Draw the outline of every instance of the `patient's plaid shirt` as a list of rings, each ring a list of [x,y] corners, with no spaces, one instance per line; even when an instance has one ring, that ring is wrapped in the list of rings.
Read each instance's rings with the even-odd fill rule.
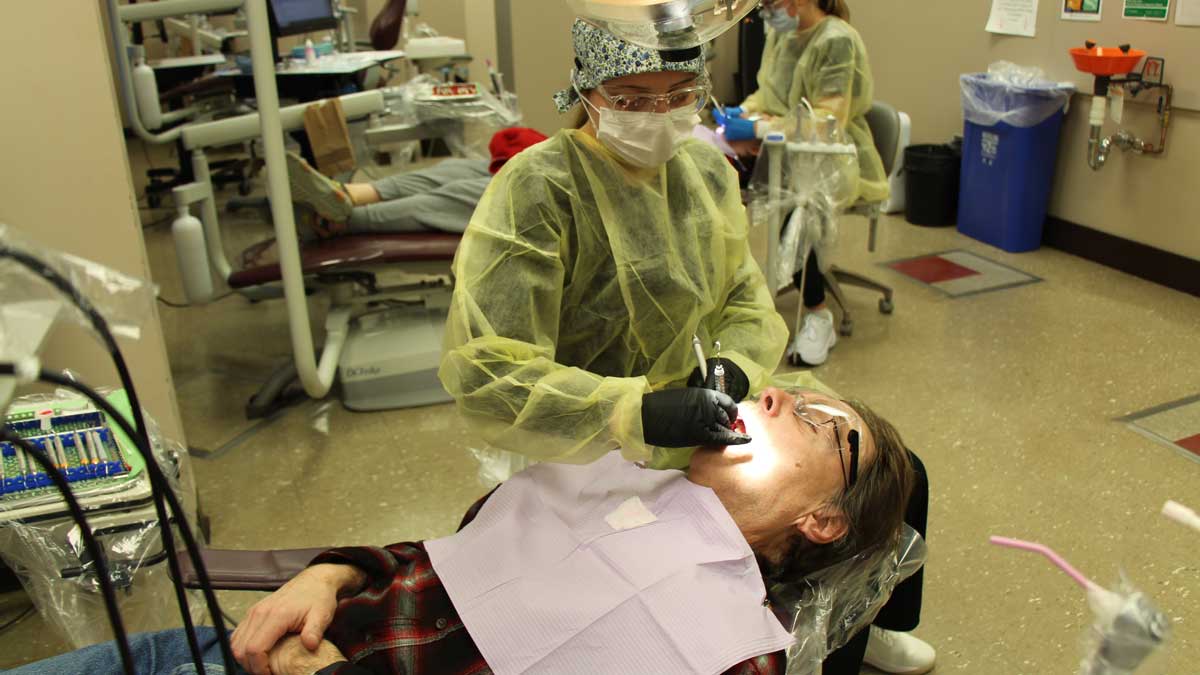
[[[343,600],[325,636],[350,660],[324,668],[318,675],[472,675],[492,672],[470,637],[433,567],[422,543],[400,543],[383,548],[363,547],[333,549],[316,558],[311,564],[333,563],[354,565],[365,572],[369,580],[366,588],[357,596]],[[787,658],[782,651],[743,662],[727,671],[726,675],[783,675]],[[484,497],[464,515],[463,526],[472,521],[488,497]]]

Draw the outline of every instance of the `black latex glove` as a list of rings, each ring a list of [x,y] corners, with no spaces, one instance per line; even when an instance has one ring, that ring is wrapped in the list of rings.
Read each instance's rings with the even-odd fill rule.
[[[707,373],[702,380],[699,367],[694,369],[687,383],[688,387],[715,389],[715,377],[713,373],[716,365],[719,363],[723,365],[725,372],[725,393],[737,403],[742,402],[749,393],[749,383],[748,378],[744,371],[731,360],[723,358],[708,358],[707,363]]]
[[[681,389],[670,389],[644,395],[642,405],[642,419],[644,439],[650,445],[667,448],[684,448],[698,446],[715,446],[738,445],[750,442],[751,437],[728,428],[737,418],[737,407],[733,399],[727,395],[708,389],[690,387]]]

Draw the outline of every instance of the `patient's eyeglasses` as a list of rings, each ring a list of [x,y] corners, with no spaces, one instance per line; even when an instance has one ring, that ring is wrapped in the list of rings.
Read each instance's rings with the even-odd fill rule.
[[[659,111],[661,101],[665,102],[669,110],[690,110],[698,113],[706,107],[709,97],[709,87],[698,85],[679,89],[663,94],[620,92],[612,93],[601,84],[596,88],[612,108],[617,111],[646,113]]]
[[[857,419],[852,411],[830,403],[807,400],[804,395],[797,395],[794,413],[798,419],[814,428],[822,437],[826,438],[830,452],[837,452],[846,493],[853,488],[858,479],[860,434],[857,428]],[[844,452],[849,458],[849,467],[847,467]]]

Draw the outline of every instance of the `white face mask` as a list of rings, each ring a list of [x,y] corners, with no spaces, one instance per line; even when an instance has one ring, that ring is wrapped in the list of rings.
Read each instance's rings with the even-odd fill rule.
[[[799,21],[798,17],[791,17],[786,10],[780,8],[772,9],[764,9],[760,11],[764,20],[767,25],[778,33],[785,33],[798,31]]]
[[[658,168],[674,157],[683,143],[692,136],[693,128],[701,122],[699,115],[692,109],[674,110],[668,113],[652,113],[619,111],[608,108],[597,108],[580,93],[583,104],[597,111],[599,119],[597,126],[597,136],[608,148],[629,164],[643,168]]]

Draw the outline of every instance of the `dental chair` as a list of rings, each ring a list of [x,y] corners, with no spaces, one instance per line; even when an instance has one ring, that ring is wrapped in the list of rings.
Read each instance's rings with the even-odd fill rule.
[[[450,264],[460,241],[460,234],[433,233],[350,235],[301,245],[301,266],[308,287],[328,290],[334,309],[327,320],[326,348],[346,334],[338,371],[341,401],[350,410],[368,411],[429,405],[452,400],[435,377],[451,290]],[[379,90],[385,101],[384,112],[371,112],[363,138],[369,150],[384,154],[398,143],[440,140],[458,157],[487,156],[485,150],[471,146],[466,133],[468,125],[482,125],[489,129],[515,126],[521,119],[515,96],[503,91],[499,97],[479,87],[475,96],[454,96],[442,101],[434,95],[438,83],[427,76],[420,76],[402,85]],[[292,362],[277,370],[246,408],[249,418],[264,418],[285,404],[304,397],[295,385],[299,373]],[[254,262],[252,253],[243,269],[226,279],[231,288],[248,295],[276,286],[283,278],[278,264]],[[380,283],[387,275],[399,278],[388,286]],[[344,325],[345,309],[351,311],[350,327]]]
[[[325,399],[341,373],[343,398],[349,408],[368,410],[449,400],[436,379],[445,309],[449,302],[449,266],[458,238],[446,235],[415,235],[354,240],[336,245],[301,246],[296,226],[286,165],[285,134],[302,128],[306,105],[280,106],[276,46],[266,0],[197,0],[128,4],[105,0],[118,92],[133,132],[148,144],[180,143],[189,158],[193,181],[171,189],[178,215],[171,229],[188,304],[211,302],[226,285],[253,300],[285,298],[295,375],[308,398]],[[183,119],[184,111],[161,112],[155,85],[135,89],[135,71],[130,58],[129,27],[147,22],[237,8],[244,12],[250,51],[250,69],[254,90],[254,112],[209,122],[198,121],[156,132],[165,125]],[[279,263],[248,263],[235,270],[225,252],[214,192],[213,164],[207,155],[213,148],[260,141]],[[377,89],[338,97],[347,120],[378,117],[388,108],[383,92]],[[319,350],[312,331],[309,298],[314,290],[328,291],[331,302],[325,321],[326,334]],[[415,266],[425,273],[434,264],[441,276],[404,279],[396,285],[381,284],[379,276]]]
[[[928,556],[924,538],[906,525],[900,537],[892,550],[865,553],[814,573],[794,584],[769,587],[769,593],[776,614],[798,639],[787,653],[787,675],[819,675],[824,658],[842,646],[873,621],[897,585],[921,569]],[[214,590],[271,592],[278,589],[305,569],[314,558],[328,550],[324,547],[268,551],[242,551],[207,549],[201,553]],[[177,554],[183,582],[187,588],[200,589],[199,580],[186,554]]]
[[[225,259],[204,148],[248,140],[257,135],[256,114],[187,128],[182,133],[182,146],[191,153],[196,183],[176,188],[175,197],[182,214],[172,229],[189,302],[202,302],[214,297],[210,268],[231,289],[254,301],[286,298],[296,359],[276,370],[245,408],[250,419],[266,418],[283,407],[308,396],[322,398],[337,379],[343,405],[351,410],[370,411],[427,405],[451,401],[437,378],[441,344],[452,289],[450,266],[461,238],[459,234],[435,233],[349,235],[316,242],[298,242],[295,254],[279,245],[279,261],[297,262],[304,293],[285,293],[287,273],[279,262],[262,260],[260,244],[246,251],[237,271]],[[503,91],[499,97],[478,86],[475,94],[439,97],[437,81],[420,76],[403,85],[339,97],[347,120],[367,119],[363,140],[372,152],[385,153],[399,143],[440,139],[458,156],[487,156],[486,150],[472,146],[465,133],[468,124],[506,129],[521,120],[515,96]],[[318,359],[309,338],[308,297],[318,291],[331,300],[325,323],[325,341]],[[284,132],[302,129],[305,104],[282,109],[280,117]],[[200,205],[201,223],[186,214],[193,203]],[[278,218],[266,201],[267,218]],[[305,377],[306,360],[315,368]],[[230,209],[243,206],[231,201]]]
[[[205,302],[215,297],[214,277],[254,302],[285,297],[293,327],[293,350],[314,352],[309,331],[308,297],[318,292],[328,296],[324,343],[318,369],[321,378],[331,383],[340,375],[342,403],[349,409],[364,411],[427,405],[451,400],[435,376],[440,358],[441,338],[451,293],[450,267],[461,236],[439,233],[354,235],[297,244],[295,253],[279,245],[279,261],[263,260],[261,243],[244,253],[238,270],[226,259],[205,148],[250,140],[259,133],[256,114],[190,126],[182,132],[182,145],[189,151],[196,182],[174,189],[180,215],[172,229],[188,302]],[[276,371],[247,407],[248,417],[261,419],[298,398],[291,384],[301,376],[295,361]],[[339,97],[348,121],[379,114],[386,109],[383,92],[376,90]],[[286,275],[281,261],[297,260],[304,293],[286,294],[281,289]],[[305,104],[282,108],[280,118],[284,132],[302,128]],[[304,346],[296,346],[296,335],[310,338]],[[199,207],[200,220],[190,216],[192,207]],[[288,181],[286,176],[267,176],[268,180]]]
[[[441,353],[442,336],[451,293],[450,266],[461,238],[458,234],[432,233],[341,236],[301,245],[301,267],[309,290],[327,294],[331,304],[326,319],[326,347],[343,341],[339,367],[340,396],[344,407],[360,412],[427,405],[451,401],[436,376]],[[252,419],[266,417],[285,404],[302,397],[304,392],[291,389],[298,376],[294,362],[290,361],[275,372],[247,405],[247,416]],[[283,273],[277,262],[256,262],[251,248],[247,265],[226,279],[230,288],[250,296],[276,292]]]

